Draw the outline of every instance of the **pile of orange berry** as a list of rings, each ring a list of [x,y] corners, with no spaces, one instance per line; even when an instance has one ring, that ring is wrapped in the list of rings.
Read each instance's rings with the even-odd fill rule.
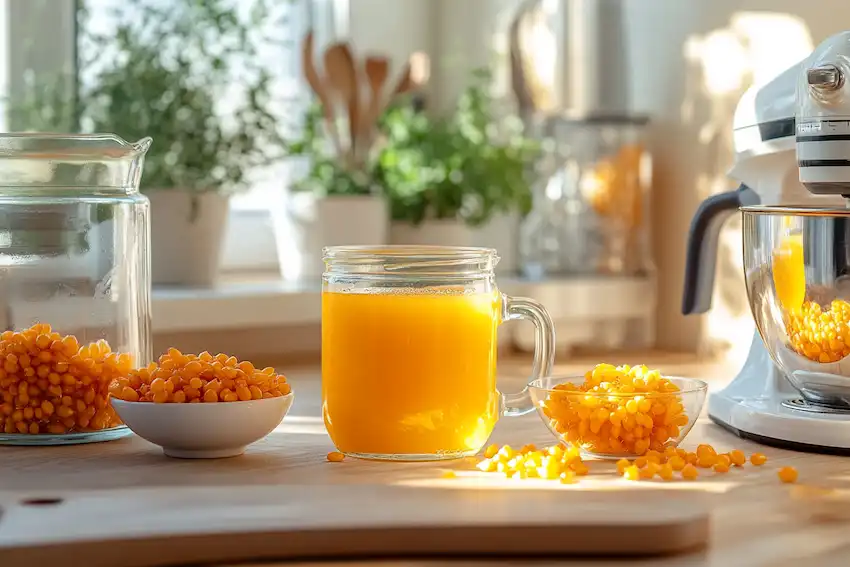
[[[816,302],[805,301],[800,310],[786,313],[785,324],[791,346],[795,352],[815,362],[826,363],[837,362],[850,354],[850,303],[839,299],[831,302],[829,309],[825,310]]]
[[[579,445],[589,451],[601,455],[642,455],[650,451],[663,452],[667,444],[679,437],[681,428],[690,423],[677,386],[655,370],[650,370],[645,366],[614,366],[610,364],[600,364],[585,374],[585,381],[581,384],[565,383],[555,386],[541,406],[552,428],[567,442]]]
[[[131,402],[175,403],[208,403],[246,401],[277,397],[289,394],[291,389],[284,376],[276,374],[273,368],[256,369],[249,361],[238,361],[236,357],[220,353],[214,356],[205,351],[198,355],[182,353],[172,347],[168,352],[160,357],[157,363],[152,363],[144,368],[130,371],[127,375],[117,379],[109,386],[109,392],[118,399]]]
[[[743,467],[747,460],[745,454],[739,450],[719,454],[711,445],[700,444],[695,452],[689,452],[679,448],[669,447],[663,452],[649,451],[644,455],[632,461],[623,458],[617,462],[618,473],[629,480],[650,480],[657,476],[663,480],[672,480],[676,472],[685,480],[695,480],[699,475],[698,468],[711,469],[717,473],[728,473],[731,467]],[[761,466],[767,461],[767,457],[760,453],[753,453],[750,458],[751,463],[756,466]]]
[[[490,445],[484,452],[484,457],[476,466],[481,472],[500,473],[511,479],[537,478],[560,481],[565,484],[574,483],[577,477],[587,475],[590,469],[582,460],[579,449],[574,445],[568,447],[558,445],[539,450],[532,444],[515,451],[509,446]],[[669,446],[664,452],[650,450],[644,455],[632,460],[622,459],[616,462],[617,474],[631,481],[660,479],[666,481],[681,480],[696,480],[699,476],[699,469],[710,469],[717,473],[728,473],[731,467],[743,467],[748,459],[742,450],[734,450],[727,453],[718,453],[711,445],[701,444],[694,453]],[[799,473],[792,467],[783,467],[776,472],[783,483],[795,483]],[[748,460],[753,466],[763,466],[767,461],[767,457],[761,453],[753,453]],[[330,453],[327,460],[343,460],[331,458]],[[444,476],[450,479],[454,474]]]
[[[559,480],[564,484],[575,482],[576,476],[583,476],[588,474],[589,470],[582,460],[579,449],[573,446],[568,448],[558,445],[539,450],[531,443],[523,447],[517,451],[507,445],[503,446],[491,445],[485,450],[484,459],[478,463],[477,468],[483,472],[495,472],[504,474],[508,478],[518,479],[529,478],[539,478],[551,480]]]
[[[37,324],[21,332],[6,331],[0,334],[0,416],[3,432],[9,434],[63,434],[68,432],[102,430],[122,424],[108,403],[109,384],[116,378],[127,375],[132,365],[131,355],[114,353],[106,341],[102,340],[83,346],[74,335],[62,336],[46,324]]]

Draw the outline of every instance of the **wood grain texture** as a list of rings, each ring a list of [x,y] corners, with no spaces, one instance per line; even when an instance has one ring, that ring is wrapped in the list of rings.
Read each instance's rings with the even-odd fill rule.
[[[135,437],[102,444],[44,448],[0,447],[0,490],[17,498],[46,498],[78,490],[172,487],[215,487],[224,494],[238,486],[286,490],[295,488],[379,485],[385,487],[428,487],[438,489],[532,487],[529,483],[509,481],[474,471],[472,460],[437,463],[379,463],[348,459],[340,463],[327,463],[325,456],[332,448],[321,421],[319,372],[315,366],[279,370],[286,371],[297,394],[296,404],[284,423],[268,438],[250,447],[243,457],[202,462],[168,459],[155,446]],[[771,459],[763,468],[750,467],[723,475],[703,472],[697,482],[633,483],[617,478],[613,462],[590,462],[591,474],[575,485],[546,484],[546,490],[527,491],[559,497],[578,495],[587,499],[612,494],[627,499],[645,495],[645,514],[650,518],[668,497],[684,498],[695,506],[707,506],[711,512],[710,547],[674,557],[637,561],[637,565],[724,566],[783,566],[808,561],[813,565],[836,565],[850,554],[846,545],[847,520],[824,521],[810,516],[811,505],[792,497],[789,486],[780,484],[775,473],[781,465],[794,465],[800,472],[800,483],[850,489],[850,461],[846,458],[790,452],[741,441],[713,424],[703,415],[683,445],[689,449],[705,441],[724,451],[739,447],[749,453],[759,449]],[[605,358],[609,362],[643,363],[663,370],[665,374],[708,378],[712,388],[721,387],[736,371],[721,364],[696,361],[690,356],[650,354]],[[532,442],[542,446],[555,441],[538,417],[533,415],[500,420],[491,441],[519,445]],[[507,360],[500,362],[500,387],[506,391],[520,387],[527,369],[523,361]],[[578,373],[590,367],[597,360],[578,360],[557,368],[561,373]],[[445,469],[457,471],[456,479],[441,478]],[[345,496],[336,497],[337,506],[346,506]],[[417,565],[429,563],[405,561],[394,565]],[[82,520],[97,524],[95,517]]]
[[[653,495],[648,492],[590,494],[582,491],[554,494],[541,491],[416,488],[364,485],[353,491],[345,485],[311,487],[281,485],[276,487],[188,488],[135,489],[65,493],[63,503],[28,507],[16,493],[0,493],[0,505],[8,509],[9,518],[0,524],[0,552],[4,566],[51,567],[70,557],[85,567],[156,567],[226,560],[288,559],[468,555],[478,556],[627,555],[658,555],[705,547],[709,523],[704,507],[695,507],[688,498],[664,499],[652,516],[644,512]],[[84,517],[97,518],[97,522],[80,522]]]

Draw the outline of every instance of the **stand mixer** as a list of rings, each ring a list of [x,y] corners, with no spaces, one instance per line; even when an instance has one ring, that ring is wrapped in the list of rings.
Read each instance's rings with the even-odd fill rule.
[[[783,302],[775,287],[781,287],[766,240],[775,239],[780,225],[796,224],[801,230],[800,277],[806,274],[801,294],[817,294],[819,287],[809,280],[826,271],[829,275],[829,290],[835,297],[850,298],[849,292],[836,289],[850,262],[847,234],[850,222],[846,197],[850,194],[850,82],[850,32],[842,32],[821,43],[810,56],[765,85],[748,90],[738,105],[734,119],[735,164],[728,175],[742,184],[737,190],[713,196],[703,202],[693,218],[688,242],[683,307],[683,314],[703,313],[710,309],[719,231],[724,220],[741,207],[744,212],[745,265],[750,303],[758,328],[742,370],[724,390],[710,394],[707,412],[713,421],[740,436],[766,444],[805,451],[850,455],[850,373],[837,370],[843,363],[819,366],[817,356],[806,360],[791,351],[785,313],[775,305]],[[825,384],[843,391],[840,396],[824,392]],[[776,228],[774,236],[764,235]]]

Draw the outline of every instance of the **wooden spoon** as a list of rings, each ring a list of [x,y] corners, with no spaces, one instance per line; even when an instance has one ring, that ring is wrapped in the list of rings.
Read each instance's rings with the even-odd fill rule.
[[[379,118],[382,106],[382,92],[389,73],[389,60],[385,57],[376,57],[367,57],[365,64],[365,72],[370,91],[370,100],[368,108],[363,117],[363,121],[361,125],[361,136],[364,138],[365,144],[362,151],[366,158],[371,147],[371,142],[375,124]]]
[[[327,130],[335,150],[338,155],[342,155],[342,148],[338,130],[336,124],[333,108],[329,95],[320,77],[313,60],[314,40],[313,30],[310,30],[304,37],[302,45],[302,67],[305,78],[307,82],[318,98],[324,114]]]
[[[348,108],[349,134],[348,159],[351,160],[355,154],[355,142],[359,117],[359,86],[353,56],[348,45],[344,43],[336,43],[328,48],[324,54],[325,69],[329,85],[337,94],[338,100],[342,101]]]
[[[417,86],[417,85],[413,78],[412,67],[408,61],[390,97],[390,100],[408,93],[414,90]]]

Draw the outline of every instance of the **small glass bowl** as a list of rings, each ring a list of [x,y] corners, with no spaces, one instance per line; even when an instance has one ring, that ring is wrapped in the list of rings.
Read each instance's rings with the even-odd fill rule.
[[[624,393],[591,393],[571,390],[555,389],[558,385],[568,383],[579,386],[585,383],[584,376],[553,376],[534,380],[529,385],[529,392],[540,417],[555,436],[567,445],[574,445],[581,449],[584,456],[606,459],[636,458],[650,449],[662,452],[668,447],[677,447],[690,431],[699,416],[706,398],[707,384],[699,379],[664,377],[680,389],[672,392]]]

